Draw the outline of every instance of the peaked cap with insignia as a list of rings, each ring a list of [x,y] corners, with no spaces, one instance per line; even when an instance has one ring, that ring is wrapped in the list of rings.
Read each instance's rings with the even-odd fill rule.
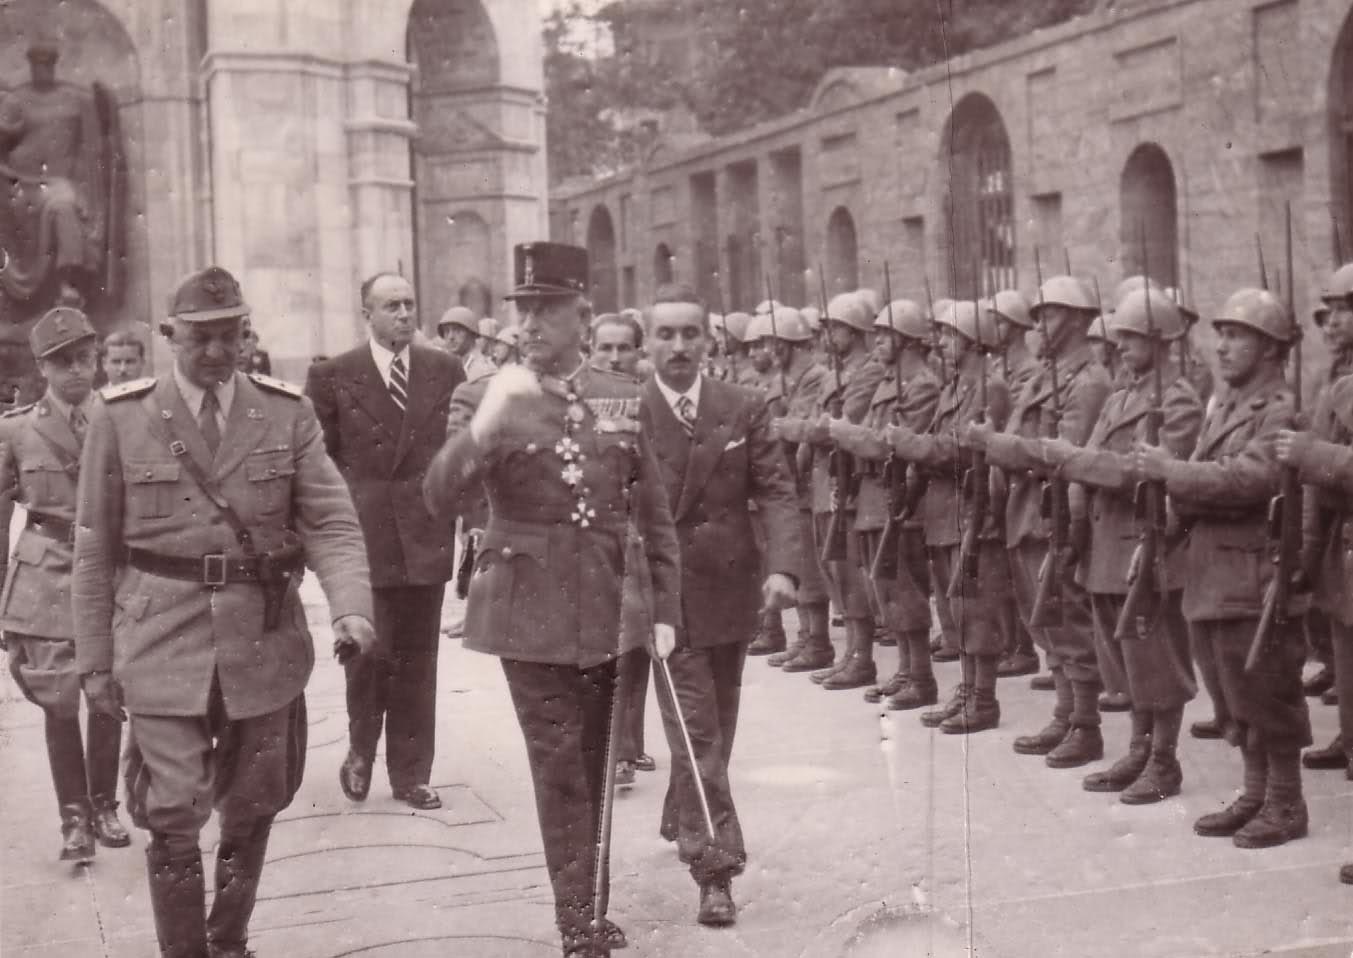
[[[585,293],[588,285],[589,263],[587,251],[581,247],[544,241],[519,244],[514,247],[514,290],[504,298],[510,300],[529,297],[581,295]]]

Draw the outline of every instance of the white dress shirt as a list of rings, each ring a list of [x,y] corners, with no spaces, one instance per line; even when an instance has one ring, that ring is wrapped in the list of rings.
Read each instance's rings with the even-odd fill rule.
[[[409,348],[407,345],[397,354],[386,348],[371,337],[369,341],[371,353],[373,358],[387,389],[389,389],[391,376],[390,369],[396,355],[402,360],[407,380],[411,373]]]
[[[679,393],[667,385],[659,375],[654,375],[654,380],[660,391],[669,404],[678,421],[685,420],[680,410],[680,402],[683,396],[691,400],[691,421],[693,422],[698,411],[703,375],[702,373],[697,373],[695,380],[687,390]]]
[[[205,395],[205,390],[189,381],[182,373],[175,362],[172,367],[174,381],[195,422],[197,421]],[[222,436],[225,432],[226,424],[235,393],[235,377],[239,373],[233,373],[226,381],[215,387],[215,392],[218,406],[216,417]]]

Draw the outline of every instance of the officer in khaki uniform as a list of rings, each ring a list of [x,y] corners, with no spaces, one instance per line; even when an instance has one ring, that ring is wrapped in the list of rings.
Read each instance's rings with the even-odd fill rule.
[[[27,508],[27,521],[9,562],[0,603],[1,644],[8,646],[10,667],[23,694],[44,710],[47,751],[62,824],[61,860],[87,862],[95,855],[95,838],[108,847],[125,847],[131,840],[117,817],[115,796],[121,732],[118,720],[90,708],[87,723],[87,745],[82,741],[78,715],[81,692],[76,664],[70,590],[79,456],[86,428],[97,359],[96,334],[83,312],[60,306],[44,315],[30,332],[30,347],[49,388],[37,403],[0,416],[0,530],[8,531],[15,500]]]
[[[1132,731],[1127,754],[1108,769],[1088,775],[1082,784],[1090,792],[1119,792],[1124,804],[1150,804],[1179,793],[1183,775],[1176,753],[1184,706],[1196,694],[1186,628],[1181,610],[1182,552],[1166,553],[1168,543],[1159,541],[1156,568],[1137,566],[1141,519],[1136,515],[1131,452],[1135,443],[1147,438],[1148,417],[1159,412],[1158,441],[1178,460],[1191,455],[1203,418],[1202,401],[1171,359],[1173,344],[1185,331],[1183,320],[1172,301],[1155,288],[1134,290],[1115,309],[1113,327],[1123,364],[1123,383],[1107,400],[1085,448],[1059,440],[1044,440],[1045,455],[1064,477],[1080,484],[1089,492],[1090,541],[1078,569],[1078,578],[1090,594],[1101,671],[1107,675],[1109,661],[1124,678],[1132,705]],[[1118,626],[1129,591],[1128,571],[1134,568],[1150,585],[1150,602],[1140,607],[1128,633],[1120,636]],[[1159,411],[1155,391],[1158,381],[1161,391]]]
[[[916,303],[901,298],[884,307],[874,321],[875,355],[886,374],[877,386],[863,421],[857,425],[844,418],[831,421],[831,437],[856,459],[859,479],[853,535],[861,572],[874,597],[883,624],[899,650],[899,667],[889,680],[866,691],[865,698],[871,702],[889,699],[911,685],[934,684],[929,651],[930,583],[920,520],[913,515],[916,478],[905,460],[893,457],[883,431],[892,424],[923,431],[932,421],[941,390],[926,361],[932,337],[932,325]],[[901,503],[905,512],[895,541],[884,541],[885,528],[900,517],[893,509]],[[870,659],[872,637],[865,637],[857,649],[858,655]],[[885,547],[895,551],[879,560],[879,549]],[[839,679],[831,675],[823,684],[827,688]],[[895,502],[900,487],[903,502]]]
[[[453,394],[448,439],[433,460],[422,489],[433,514],[454,514],[485,492],[490,512],[469,590],[465,646],[499,657],[524,737],[565,956],[603,958],[625,943],[623,933],[604,917],[608,862],[597,854],[603,824],[609,731],[619,657],[650,645],[663,658],[672,651],[680,611],[678,545],[669,507],[647,436],[640,432],[640,383],[629,377],[588,366],[581,350],[586,324],[583,302],[588,266],[586,250],[561,244],[533,243],[515,247],[516,287],[524,366],[502,369],[490,380],[464,384]],[[599,880],[603,901],[593,898]]]
[[[348,488],[324,450],[321,428],[309,402],[290,384],[235,370],[242,317],[249,313],[236,282],[223,268],[211,267],[184,279],[171,298],[165,332],[175,355],[168,374],[106,388],[91,413],[81,466],[72,588],[78,668],[91,703],[108,714],[131,719],[127,799],[135,822],[151,832],[146,858],[156,931],[164,958],[242,958],[272,820],[291,800],[302,779],[306,720],[303,691],[314,664],[313,644],[297,589],[305,566],[317,572],[334,618],[335,652],[342,659],[367,652],[375,642],[366,552]],[[214,805],[221,814],[213,906],[206,916],[199,834]]]
[[[1213,673],[1210,685],[1222,691],[1225,708],[1223,734],[1242,753],[1243,794],[1226,809],[1200,817],[1193,826],[1199,836],[1230,836],[1239,848],[1273,847],[1307,835],[1308,819],[1301,785],[1300,750],[1311,743],[1311,726],[1300,677],[1306,649],[1295,606],[1284,623],[1275,623],[1275,641],[1249,671],[1244,665],[1260,619],[1265,591],[1274,572],[1267,541],[1269,502],[1280,486],[1280,470],[1274,447],[1279,432],[1293,425],[1294,400],[1282,370],[1295,330],[1286,309],[1269,291],[1242,288],[1231,296],[1212,320],[1218,335],[1219,369],[1228,389],[1206,418],[1191,460],[1179,461],[1163,447],[1138,444],[1133,463],[1139,478],[1163,481],[1185,536],[1183,612],[1194,640],[1203,650],[1197,661],[1200,670]]]

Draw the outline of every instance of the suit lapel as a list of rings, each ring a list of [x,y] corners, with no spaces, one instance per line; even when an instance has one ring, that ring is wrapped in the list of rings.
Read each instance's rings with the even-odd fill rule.
[[[243,460],[257,445],[267,430],[261,395],[252,382],[245,376],[236,375],[235,392],[223,435],[211,472],[216,476],[224,476],[235,470]]]
[[[399,432],[399,439],[392,465],[392,469],[397,467],[409,451],[418,428],[434,410],[438,398],[431,375],[431,368],[421,350],[410,347],[409,369],[408,404],[402,418],[402,426]]]
[[[645,387],[642,410],[647,417],[655,453],[664,467],[664,475],[669,478],[667,493],[671,506],[675,509],[684,479],[692,444],[666,399],[657,386],[655,380],[651,378]]]
[[[680,494],[674,510],[674,519],[681,517],[691,508],[695,499],[704,487],[722,455],[724,447],[732,433],[732,425],[727,420],[731,417],[720,414],[725,411],[711,382],[707,380],[702,385],[700,400],[697,408],[693,439]]]
[[[384,429],[392,440],[398,441],[402,427],[402,415],[391,397],[372,355],[368,344],[355,349],[350,369],[344,370],[347,374],[344,386],[357,404],[377,423]]]

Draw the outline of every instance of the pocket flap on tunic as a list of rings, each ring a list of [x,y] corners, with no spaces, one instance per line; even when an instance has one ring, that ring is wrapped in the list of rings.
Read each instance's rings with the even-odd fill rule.
[[[169,482],[174,482],[179,479],[181,467],[178,462],[148,461],[129,461],[124,464],[124,482],[131,484]]]
[[[250,455],[245,463],[246,478],[250,481],[265,481],[294,475],[296,470],[294,460],[289,450],[280,452],[256,453]]]
[[[506,560],[521,556],[527,556],[543,567],[547,564],[548,552],[548,535],[547,531],[505,530],[498,528],[490,528],[484,535],[478,546],[479,555],[488,560],[493,556]]]

